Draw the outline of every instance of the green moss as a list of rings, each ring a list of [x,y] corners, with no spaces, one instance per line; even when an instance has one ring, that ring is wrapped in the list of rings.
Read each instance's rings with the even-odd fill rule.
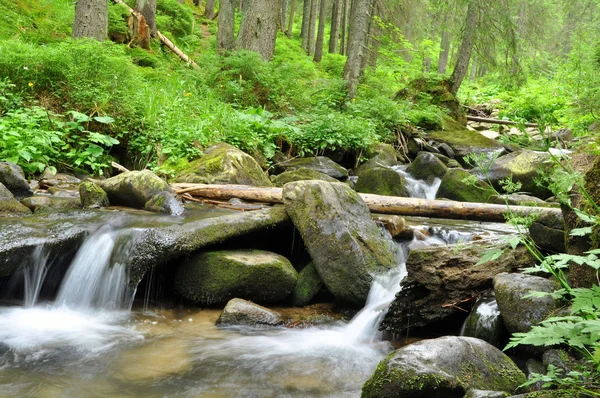
[[[491,200],[492,196],[495,192],[485,183],[478,180],[467,171],[462,169],[449,169],[443,178],[437,193],[438,198],[468,202],[476,202],[485,203]],[[468,181],[471,180],[475,180],[474,184]]]
[[[293,297],[294,306],[303,306],[308,304],[319,291],[323,288],[323,284],[314,264],[311,262],[298,274],[298,281],[294,290]]]
[[[407,183],[405,179],[397,172],[392,169],[384,167],[375,167],[361,172],[355,187],[356,191],[363,193],[367,193],[390,196],[396,196],[407,197],[410,196],[406,187]]]
[[[109,205],[108,197],[105,191],[101,187],[96,184],[92,182],[87,181],[83,182],[79,185],[79,190],[82,208],[99,207],[105,207]]]

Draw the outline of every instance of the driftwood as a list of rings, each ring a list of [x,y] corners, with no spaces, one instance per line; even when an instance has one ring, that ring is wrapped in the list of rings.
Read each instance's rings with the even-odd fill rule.
[[[182,60],[188,64],[195,69],[200,69],[199,65],[197,64],[187,55],[158,30],[157,30],[156,34],[162,43],[174,53]],[[136,17],[138,21],[143,19],[143,16],[137,11],[128,6],[123,0],[112,0],[116,3],[124,6]]]
[[[372,212],[405,216],[420,216],[424,217],[504,222],[508,209],[506,205],[449,201],[445,200],[432,200],[368,194],[359,194]],[[233,198],[274,204],[282,203],[282,188],[266,187],[256,187],[240,185],[221,185],[177,183],[171,185],[177,194],[188,194],[194,196],[213,199],[226,200]],[[515,214],[525,216],[531,214],[540,214],[561,217],[561,210],[557,208],[531,207],[524,206],[510,206],[510,211]]]
[[[519,123],[512,121],[497,119],[480,117],[467,115],[466,118],[467,120],[472,121],[484,123],[488,123],[504,125],[518,125]],[[538,124],[534,123],[525,123],[524,125],[527,127],[534,127],[534,128],[538,127]]]

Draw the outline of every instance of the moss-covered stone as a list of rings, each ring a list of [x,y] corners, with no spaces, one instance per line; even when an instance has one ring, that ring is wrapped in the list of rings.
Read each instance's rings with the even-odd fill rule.
[[[467,120],[461,104],[457,97],[450,92],[451,83],[446,79],[426,77],[416,79],[410,82],[407,87],[397,93],[396,98],[408,99],[414,102],[420,102],[425,101],[428,103],[439,106],[446,109],[452,118],[458,121],[461,125],[466,126]],[[428,129],[436,127],[430,123],[419,127]]]
[[[272,186],[270,181],[257,162],[254,158],[238,149],[226,143],[220,143],[207,149],[203,157],[189,164],[186,168],[181,171],[175,179],[177,182],[192,183],[221,184],[236,184],[256,186]]]
[[[324,285],[319,275],[313,262],[311,262],[305,266],[299,274],[297,283],[293,295],[293,302],[295,306],[304,306],[308,304],[323,287]]]
[[[391,196],[409,197],[409,193],[406,187],[407,184],[406,179],[393,169],[386,167],[374,167],[361,172],[355,187],[357,192]]]
[[[445,336],[437,339],[421,341],[395,351],[379,364],[374,374],[363,386],[362,397],[367,398],[375,397],[380,398],[404,397],[417,398],[435,397],[440,398],[463,398],[468,389],[480,389],[513,392],[525,381],[525,376],[510,358],[496,348],[481,340],[468,337]]]
[[[429,178],[442,178],[449,168],[439,159],[433,154],[426,152],[419,152],[416,158],[407,168],[407,172],[417,179],[426,180]]]
[[[93,182],[89,181],[84,181],[79,186],[79,192],[80,196],[81,204],[83,208],[98,208],[105,207],[109,206],[109,200],[106,192],[98,185]]]
[[[28,183],[22,169],[18,165],[8,162],[0,162],[0,183],[4,185],[9,191],[18,197],[24,197],[32,194]]]
[[[284,257],[273,253],[256,250],[225,250],[221,251],[206,252],[193,255],[184,261],[179,267],[175,276],[175,290],[183,297],[194,302],[202,304],[209,304],[222,303],[236,297],[259,302],[271,303],[278,302],[286,298],[294,289],[297,279],[297,273],[289,261]]]
[[[346,169],[327,157],[321,156],[316,157],[298,158],[289,160],[278,164],[278,167],[288,171],[304,168],[311,169],[320,172],[338,180],[342,180],[348,178],[348,172]]]
[[[237,298],[234,298],[228,302],[217,320],[217,325],[228,326],[276,326],[284,323],[284,319],[282,315],[277,312],[249,301]]]
[[[318,180],[332,182],[336,182],[339,181],[325,174],[315,170],[307,168],[298,168],[298,169],[287,171],[275,176],[271,178],[274,185],[278,187],[283,187],[286,183],[295,181],[312,180]]]
[[[300,233],[318,272],[329,291],[338,299],[357,304],[364,304],[370,288],[373,273],[387,270],[397,265],[393,241],[381,232],[370,216],[368,208],[358,194],[343,183],[331,183],[320,181],[300,181],[286,184],[283,188],[283,199],[286,210]]]
[[[38,213],[43,210],[44,212],[48,211],[64,211],[80,209],[81,205],[80,199],[76,198],[49,196],[32,196],[22,200],[21,203],[34,212]]]
[[[142,171],[130,171],[105,180],[97,181],[98,186],[105,191],[112,205],[121,205],[138,208],[143,208],[148,201],[155,195],[161,192],[172,192],[170,186],[163,180],[150,171],[144,170]]]
[[[30,210],[16,200],[11,192],[0,182],[0,216],[19,216],[24,215],[31,214]]]
[[[172,215],[180,215],[184,212],[184,208],[179,202],[173,193],[169,192],[160,192],[154,196],[145,204],[144,209],[151,211],[160,212]]]
[[[491,187],[484,182],[478,179],[467,171],[463,169],[449,169],[443,177],[439,188],[436,197],[452,200],[467,202],[476,202],[485,203],[491,200],[492,196],[495,192]]]
[[[377,143],[367,150],[365,154],[368,160],[354,170],[355,175],[359,175],[365,171],[375,167],[386,167],[393,166],[398,164],[397,157],[394,147],[392,145],[381,143]]]

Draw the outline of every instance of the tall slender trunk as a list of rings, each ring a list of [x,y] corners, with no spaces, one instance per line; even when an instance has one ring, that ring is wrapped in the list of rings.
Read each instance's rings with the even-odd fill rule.
[[[349,10],[350,0],[340,0],[343,2],[342,19],[341,31],[340,54],[342,55],[346,55],[347,37],[348,18]]]
[[[476,76],[477,70],[477,58],[476,56],[472,56],[471,64],[470,77],[470,81],[473,82],[475,81],[477,74]]]
[[[144,17],[150,31],[150,35],[153,37],[155,36],[157,31],[156,22],[156,0],[136,0],[136,5],[135,9],[139,11]]]
[[[457,93],[467,72],[475,39],[477,24],[478,26],[479,14],[479,0],[471,0],[468,7],[464,32],[460,48],[457,57],[457,61],[454,70],[450,79],[451,85],[450,91],[454,94]]]
[[[296,0],[291,0],[291,4],[289,14],[288,26],[287,27],[286,33],[288,37],[291,37],[293,28],[294,18],[296,6]]]
[[[316,29],[317,15],[318,13],[320,0],[312,0],[311,5],[310,18],[309,22],[308,43],[308,51],[309,55],[313,55],[315,51],[316,41],[316,35],[315,37]]]
[[[281,4],[281,0],[253,0],[246,5],[243,12],[243,16],[238,35],[237,44],[239,48],[257,52],[266,60],[270,60],[274,53],[277,34],[277,27],[280,20]]]
[[[280,23],[280,29],[283,33],[285,31],[286,23],[286,17],[287,17],[289,1],[287,0],[282,0],[282,7]]]
[[[312,6],[312,0],[304,0],[303,7],[303,13],[301,30],[302,44],[302,49],[306,52],[308,52],[309,46],[309,39],[308,35],[309,33],[310,17]]]
[[[371,30],[372,32],[372,46],[371,50],[369,54],[369,60],[368,65],[374,70],[376,69],[379,52],[380,43],[381,39],[382,29],[381,25],[377,19],[372,24]],[[375,10],[375,15],[378,16],[380,15],[380,10],[378,4]]]
[[[331,26],[329,42],[329,53],[337,53],[338,49],[339,32],[340,28],[341,21],[342,7],[342,0],[334,0],[333,2],[331,22]]]
[[[364,71],[368,63],[371,45],[372,37],[372,31],[373,19],[375,14],[374,9],[375,11],[376,0],[370,0],[369,14],[368,17],[367,32],[364,40],[363,47],[363,55],[361,60],[360,73],[361,75]]]
[[[216,0],[206,0],[204,17],[208,19],[212,19],[214,17],[215,1]]]
[[[313,61],[317,63],[321,61],[323,53],[324,35],[326,18],[327,0],[319,0],[321,1],[319,13],[319,21],[318,30],[315,49]]]
[[[108,4],[107,0],[76,0],[75,15],[72,32],[73,38],[87,37],[102,41],[107,40],[108,30]]]
[[[350,11],[350,20],[348,40],[347,59],[344,70],[344,78],[346,81],[348,89],[348,96],[351,100],[355,97],[358,84],[358,80],[360,75],[362,59],[364,55],[364,47],[367,34],[369,19],[369,9],[371,4],[371,0],[353,0]]]
[[[442,33],[440,49],[437,72],[440,74],[445,74],[447,69],[449,55],[451,42],[451,36],[449,31],[445,29]]]
[[[236,0],[220,0],[220,5],[218,17],[217,47],[217,51],[224,51],[231,50],[235,47],[234,26]]]

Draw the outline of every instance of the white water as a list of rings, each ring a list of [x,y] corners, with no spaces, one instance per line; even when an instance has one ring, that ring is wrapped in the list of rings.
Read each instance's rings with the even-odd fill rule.
[[[485,334],[485,332],[493,329],[498,321],[500,313],[497,302],[493,297],[491,298],[484,298],[476,304],[475,309],[474,307],[475,314],[471,314],[469,317],[476,316],[477,322],[471,326],[472,330],[468,331],[468,335],[474,335],[474,337],[479,337],[478,334]],[[461,329],[460,336],[465,335],[467,322],[466,320]]]
[[[25,308],[31,308],[36,304],[42,287],[42,284],[46,276],[49,267],[48,260],[48,254],[44,254],[44,246],[37,246],[31,259],[31,263],[26,266],[23,271],[24,291],[24,304]]]
[[[438,190],[441,183],[441,178],[435,177],[429,184],[427,181],[415,179],[406,171],[407,165],[400,165],[398,166],[394,166],[391,168],[405,178],[408,183],[407,185],[407,189],[409,192],[410,197],[428,199],[435,199]]]

